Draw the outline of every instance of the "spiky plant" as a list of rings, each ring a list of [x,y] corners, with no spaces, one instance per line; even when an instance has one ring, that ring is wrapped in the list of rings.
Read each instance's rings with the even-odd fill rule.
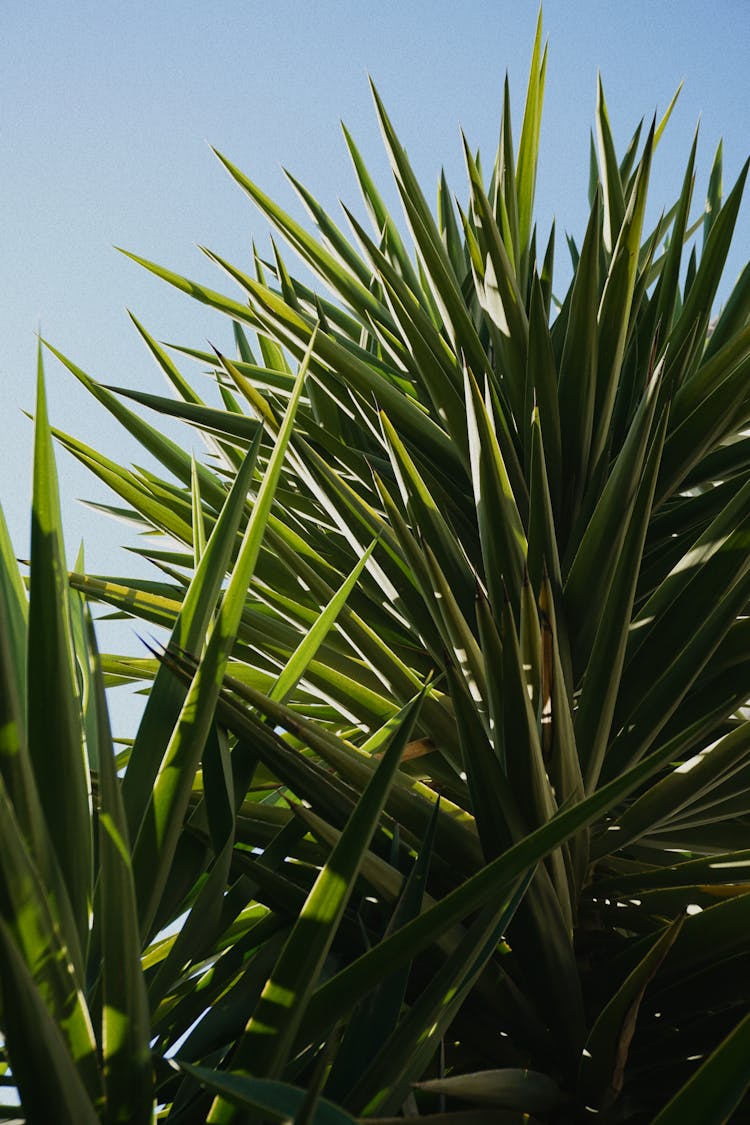
[[[17,1095],[0,1108],[0,1118],[26,1121],[70,1125],[99,1122],[144,1125],[156,1119],[156,1107],[188,1106],[195,1114],[203,1102],[200,1087],[168,1060],[178,1042],[223,989],[213,962],[229,947],[231,959],[262,946],[254,973],[282,947],[288,915],[243,899],[220,926],[212,912],[223,897],[235,830],[233,778],[225,736],[215,723],[215,701],[263,530],[263,513],[273,495],[295,405],[266,468],[263,489],[249,520],[243,511],[255,460],[252,449],[233,482],[173,624],[172,642],[204,649],[203,673],[186,689],[166,670],[154,678],[137,736],[115,755],[107,711],[104,679],[90,612],[82,594],[68,588],[53,451],[40,353],[35,434],[29,577],[24,583],[0,508],[0,1022],[2,1033],[2,1083]],[[241,521],[245,526],[240,550],[214,622],[214,615]],[[240,777],[252,776],[255,758],[235,752],[232,762]],[[185,901],[195,901],[201,913],[179,927]],[[199,967],[192,963],[197,948],[205,955]],[[201,759],[203,776],[196,780],[195,763]],[[212,863],[214,848],[223,848],[219,862]]]
[[[67,590],[56,476],[40,362],[36,420],[30,568],[27,593],[0,510],[0,851],[0,994],[2,998],[3,1085],[18,1088],[27,1121],[92,1122],[126,1120],[148,1122],[153,1101],[147,996],[140,961],[141,945],[126,833],[101,675],[89,611],[81,595]],[[0,1113],[18,1119],[18,1106],[9,1101]],[[92,769],[98,776],[98,797],[94,803],[90,783]]]
[[[713,167],[705,215],[691,223],[695,142],[678,198],[652,230],[644,230],[649,171],[670,110],[617,156],[600,85],[591,169],[591,215],[564,293],[553,283],[554,237],[539,238],[532,212],[546,60],[538,28],[518,149],[513,147],[507,83],[498,151],[488,181],[465,143],[469,191],[461,207],[441,176],[435,217],[377,94],[374,99],[412,245],[389,213],[349,133],[346,138],[373,232],[347,210],[347,235],[299,182],[291,179],[319,232],[311,235],[224,157],[220,161],[323,284],[328,296],[296,279],[277,248],[250,273],[208,253],[240,288],[232,299],[139,258],[137,262],[234,321],[237,358],[181,348],[215,374],[223,406],[206,406],[162,346],[137,325],[177,398],[107,387],[59,358],[167,469],[171,478],[118,466],[66,434],[57,436],[167,542],[141,551],[163,571],[160,583],[73,574],[73,588],[128,613],[171,627],[200,586],[206,534],[217,525],[230,483],[245,472],[250,522],[265,531],[251,567],[233,532],[232,623],[218,654],[199,629],[179,631],[154,659],[103,658],[109,678],[156,678],[148,706],[165,728],[177,714],[153,702],[179,682],[214,703],[225,750],[203,753],[206,815],[192,815],[172,896],[217,937],[252,900],[292,926],[282,948],[185,937],[180,967],[206,971],[205,1016],[178,1055],[185,1073],[215,1095],[207,1120],[215,1123],[272,1113],[316,1121],[450,1110],[457,1125],[477,1102],[500,1121],[581,1122],[590,1110],[606,1121],[719,1122],[747,1111],[748,984],[750,728],[742,708],[749,697],[750,499],[750,266],[708,332],[747,172],[722,202],[720,156]],[[201,759],[201,738],[176,759],[134,752],[122,789],[139,794],[144,868],[154,863],[153,887],[164,888]],[[199,465],[131,410],[123,397],[192,425],[205,437],[212,459]],[[235,817],[221,833],[210,818],[209,779],[233,777]],[[164,1000],[156,1015],[172,1036],[179,1006]],[[169,1120],[204,1120],[176,1096]],[[289,442],[283,465],[270,449],[278,434]],[[271,463],[280,476],[272,503],[265,490]]]

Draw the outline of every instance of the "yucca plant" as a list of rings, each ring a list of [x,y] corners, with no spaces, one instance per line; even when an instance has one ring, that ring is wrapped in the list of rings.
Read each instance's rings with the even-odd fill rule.
[[[287,917],[246,901],[231,914],[231,934],[209,920],[214,884],[204,876],[212,851],[182,829],[186,811],[216,839],[233,834],[232,778],[223,774],[227,742],[214,723],[215,686],[195,683],[189,692],[168,675],[155,680],[135,741],[115,755],[107,712],[104,683],[91,616],[82,595],[68,589],[56,478],[40,354],[35,435],[29,578],[25,584],[0,511],[0,908],[0,1021],[3,1037],[3,1085],[15,1090],[27,1122],[151,1122],[179,1071],[166,1059],[195,1021],[194,995],[210,982],[182,953],[186,941],[210,958],[227,946],[279,948]],[[207,640],[205,668],[220,669],[224,647],[231,644],[232,615],[241,604],[262,526],[260,514],[249,521],[240,554],[214,627],[208,628],[228,566],[234,534],[242,516],[254,457],[252,451],[235,479],[175,623],[174,638],[192,646]],[[177,935],[176,921],[185,900],[197,895],[206,910],[201,933],[187,926]],[[286,438],[282,436],[266,475],[265,496],[272,493]],[[194,785],[194,771],[182,767],[183,758],[202,755],[205,784]],[[18,1106],[11,1099],[0,1114],[17,1120]],[[127,762],[129,786],[119,775]]]
[[[128,512],[167,540],[138,550],[161,570],[159,582],[73,573],[74,591],[172,631],[171,641],[142,658],[102,657],[108,682],[154,679],[123,784],[144,933],[189,908],[188,921],[164,964],[182,974],[172,992],[154,984],[159,1045],[176,1041],[196,1018],[163,1094],[170,1121],[294,1118],[304,1122],[440,1114],[440,1121],[579,1122],[592,1112],[605,1121],[719,1122],[747,1112],[748,986],[750,727],[747,720],[750,481],[750,266],[713,323],[713,308],[748,169],[723,201],[719,150],[703,215],[691,222],[695,142],[677,200],[650,231],[644,228],[650,167],[669,116],[636,131],[623,157],[617,157],[600,84],[591,159],[590,220],[580,245],[569,237],[573,278],[557,290],[554,233],[543,243],[532,214],[547,53],[538,28],[518,148],[513,146],[507,82],[498,150],[488,178],[467,143],[468,199],[457,203],[441,175],[435,216],[376,93],[374,99],[412,246],[388,211],[349,133],[345,134],[373,232],[347,210],[348,236],[297,180],[291,180],[319,232],[311,235],[224,157],[220,161],[326,289],[320,293],[295,277],[277,247],[247,272],[209,253],[240,289],[230,298],[137,257],[152,272],[232,319],[238,356],[179,348],[213,373],[223,405],[205,405],[164,347],[136,324],[177,398],[107,387],[58,357],[171,474],[123,468],[65,433],[58,440],[118,493]],[[205,438],[210,458],[200,465],[127,406],[126,399],[194,426]],[[259,936],[233,928],[251,910],[264,911]],[[222,565],[232,576],[212,627]]]

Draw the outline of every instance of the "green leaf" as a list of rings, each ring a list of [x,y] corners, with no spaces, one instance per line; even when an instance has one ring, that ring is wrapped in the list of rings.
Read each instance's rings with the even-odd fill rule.
[[[522,255],[522,265],[529,242],[532,228],[536,177],[546,70],[547,46],[541,51],[542,25],[542,13],[540,7],[530,68],[525,106],[519,145],[516,172],[516,189],[518,204],[519,243]],[[522,287],[525,272],[522,268],[520,275]]]
[[[488,738],[476,703],[469,695],[465,681],[459,677],[452,664],[448,664],[447,671],[463,757],[463,765],[471,798],[471,808],[475,817],[485,859],[495,858],[510,842],[518,825],[513,803],[513,793],[509,788],[498,758]]]
[[[417,1084],[417,1088],[427,1092],[460,1098],[476,1104],[496,1106],[502,1108],[518,1109],[529,1112],[547,1112],[555,1108],[561,1097],[561,1092],[555,1081],[547,1075],[538,1071],[523,1069],[490,1070],[435,1079]]]
[[[681,80],[655,132],[655,143],[658,144],[671,116],[682,89],[683,83]]]
[[[97,1049],[89,1012],[82,991],[81,953],[76,946],[65,942],[63,935],[70,933],[72,943],[76,940],[69,904],[55,859],[47,859],[48,879],[44,882],[23,838],[4,787],[0,783],[0,871],[2,923],[7,929],[7,942],[14,946],[8,957],[14,962],[20,958],[24,965],[23,981],[17,982],[21,992],[34,991],[34,996],[18,1002],[25,1008],[45,1005],[51,1019],[64,1037],[67,1049],[76,1061],[79,1074],[93,1100],[99,1101],[101,1080],[96,1053]],[[13,993],[14,973],[10,972],[6,987]],[[21,1039],[18,1049],[22,1051],[25,1040]]]
[[[252,1077],[244,1071],[217,1071],[180,1061],[178,1064],[181,1070],[195,1078],[211,1092],[221,1098],[223,1103],[241,1109],[256,1110],[268,1115],[274,1120],[286,1122],[294,1118],[303,1106],[305,1099],[305,1091],[283,1082]],[[331,1102],[321,1098],[316,1107],[312,1122],[316,1125],[356,1125],[356,1120]]]
[[[562,448],[557,381],[557,371],[544,302],[545,298],[539,278],[535,273],[532,283],[529,317],[529,345],[527,358],[526,387],[524,405],[525,416],[521,421],[524,426],[531,420],[533,410],[537,408],[549,471],[548,486],[555,513],[560,512],[561,494]]]
[[[507,72],[504,87],[500,139],[493,177],[495,191],[490,193],[496,201],[495,210],[496,220],[502,231],[504,244],[509,258],[517,276],[519,272],[520,258],[518,201],[516,187],[510,100],[510,88]]]
[[[599,301],[599,257],[600,201],[598,193],[595,199],[571,290],[570,309],[559,371],[559,405],[565,492],[563,499],[568,522],[575,517],[588,480],[596,391],[596,370],[598,350],[597,308]]]
[[[315,622],[289,659],[270,691],[270,699],[286,701],[335,622],[366,565],[376,545],[374,542],[365,552],[343,584],[323,609]]]
[[[426,542],[423,547],[429,581],[429,589],[437,604],[437,612],[443,624],[446,644],[461,672],[468,688],[474,700],[486,699],[487,695],[483,659],[470,625],[464,617],[454,597],[450,586],[429,546]]]
[[[612,254],[612,259],[599,306],[599,346],[596,398],[594,410],[594,430],[590,455],[593,466],[604,455],[609,443],[609,430],[619,384],[626,344],[637,309],[633,307],[640,247],[654,141],[652,129],[647,139],[634,184]]]
[[[713,224],[721,208],[722,189],[723,143],[720,139],[716,152],[710,175],[703,224],[703,241],[705,246]]]
[[[119,247],[114,247],[126,257],[189,296],[231,317],[235,321],[257,327],[259,322],[247,305],[228,298],[217,291],[212,290],[131,252]]]
[[[243,415],[222,410],[191,402],[181,402],[161,396],[115,386],[108,386],[104,389],[153,409],[162,415],[179,419],[197,427],[203,432],[232,440],[246,447],[251,444],[258,431],[258,422]]]
[[[194,565],[197,569],[206,544],[205,529],[201,499],[200,482],[197,463],[193,456],[192,465],[191,490],[192,506],[193,552]]]
[[[577,1094],[581,1104],[602,1110],[609,1109],[621,1092],[628,1055],[644,993],[670,949],[681,928],[684,918],[680,918],[665,928],[646,955],[633,970],[599,1014],[588,1037],[579,1072]]]
[[[455,273],[459,276],[468,269],[468,262],[462,242],[450,192],[444,170],[441,170],[441,175],[438,187],[438,221],[443,239],[452,265]]]
[[[526,827],[535,827],[547,821],[553,815],[556,805],[546,772],[542,754],[537,717],[533,711],[526,678],[525,662],[521,654],[519,639],[510,605],[506,605],[503,615],[503,687],[504,707],[503,711],[505,756],[509,784]]]
[[[42,862],[50,855],[46,828],[28,752],[26,732],[26,657],[28,606],[25,588],[13,554],[3,514],[0,507],[0,772],[26,842]]]
[[[4,921],[0,918],[0,988],[2,992],[4,1030],[15,1079],[19,1087],[25,1119],[32,1125],[47,1125],[51,1120],[66,1125],[98,1125],[101,1119],[87,1092],[62,1032],[40,996],[37,986]]]
[[[643,117],[637,127],[629,143],[625,154],[621,160],[619,166],[620,179],[622,183],[627,183],[630,178],[635,161],[643,125]],[[596,173],[593,187],[590,187],[590,202],[595,188],[595,184],[598,177],[598,169],[596,166],[596,155],[593,151],[594,168]],[[593,135],[591,141],[593,147]]]
[[[562,581],[552,498],[550,492],[550,473],[547,462],[538,407],[534,409],[531,418],[531,459],[527,567],[529,580],[534,591],[541,588],[542,576],[546,568],[551,577],[553,588],[559,592],[562,588]]]
[[[618,166],[600,74],[598,78],[596,124],[602,180],[604,188],[604,229],[603,240],[605,249],[612,254],[625,214],[625,203],[622,183]]]
[[[511,262],[494,218],[493,212],[482,185],[480,173],[464,138],[464,153],[471,186],[471,203],[483,265],[481,281],[477,287],[479,296],[494,331],[493,337],[504,359],[504,389],[517,417],[522,411],[528,343],[528,323],[522,294]],[[475,358],[470,349],[464,348],[465,361],[480,379],[488,366],[484,356]]]
[[[519,604],[523,570],[527,551],[527,541],[506,468],[492,423],[478,386],[471,372],[465,370],[467,418],[472,479],[484,564],[486,586],[494,612],[498,615],[505,599],[504,582],[514,606]]]
[[[89,636],[89,673],[93,684],[95,713],[98,727],[100,802],[99,817],[99,850],[100,876],[98,889],[102,939],[102,1041],[103,1071],[107,1106],[105,1120],[114,1123],[127,1120],[134,1125],[146,1125],[153,1120],[154,1096],[150,1042],[151,1035],[150,1016],[141,963],[140,935],[125,815],[114,760],[105,695],[92,622],[87,612]]]
[[[375,185],[350,134],[342,122],[342,129],[364,200],[371,217],[374,228],[379,237],[385,231],[387,246],[394,262],[414,294],[421,296],[421,287],[412,263],[405,249],[396,225],[389,214]]]
[[[686,170],[676,213],[657,288],[658,298],[656,313],[656,323],[662,323],[664,333],[671,327],[679,291],[679,274],[683,248],[685,241],[694,184],[694,172],[698,135],[696,130]]]
[[[627,438],[610,471],[607,482],[593,512],[587,522],[565,580],[564,595],[566,612],[570,621],[575,624],[571,640],[571,647],[576,669],[580,665],[583,655],[589,653],[600,617],[601,609],[612,583],[615,565],[622,550],[628,526],[637,501],[639,485],[643,478],[660,397],[662,371],[658,370],[654,375],[629,429]]]
[[[69,897],[76,934],[67,935],[73,952],[86,946],[92,890],[92,841],[89,786],[80,713],[80,704],[73,662],[73,650],[56,471],[48,421],[40,344],[38,363],[37,402],[34,447],[34,474],[29,591],[28,676],[28,738],[29,754],[49,837]]]
[[[587,668],[584,691],[577,712],[575,730],[587,793],[597,784],[607,749],[625,658],[628,633],[641,558],[652,505],[667,423],[667,414],[665,410],[651,444],[620,556],[617,562],[605,605],[599,614],[599,623]]]
[[[7,640],[8,648],[9,669],[15,681],[20,711],[25,717],[26,709],[26,690],[25,677],[20,674],[26,663],[26,642],[28,622],[28,607],[26,591],[13,549],[3,511],[0,505],[0,610],[4,623],[2,631]]]
[[[381,422],[393,468],[412,527],[429,545],[450,584],[453,595],[465,616],[473,609],[474,580],[470,569],[456,542],[455,537],[441,512],[440,508],[395,429],[386,415],[381,413]]]

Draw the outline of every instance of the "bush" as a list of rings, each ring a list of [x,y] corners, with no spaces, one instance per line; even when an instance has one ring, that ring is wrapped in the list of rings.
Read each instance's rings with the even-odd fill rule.
[[[294,179],[319,234],[313,237],[222,156],[221,162],[333,296],[323,296],[292,275],[277,249],[249,275],[210,253],[241,289],[230,299],[141,259],[136,261],[233,321],[237,358],[182,349],[212,371],[223,406],[205,405],[163,347],[137,325],[176,398],[106,387],[54,352],[167,470],[167,478],[117,465],[69,435],[57,435],[164,544],[138,549],[161,570],[159,582],[88,575],[79,563],[66,598],[43,395],[38,416],[29,624],[21,581],[4,547],[5,678],[12,742],[3,758],[3,1031],[28,1120],[61,1120],[150,1121],[155,1098],[168,1121],[347,1120],[415,1113],[448,1121],[579,1122],[591,1110],[607,1121],[720,1122],[747,1103],[749,893],[744,878],[750,787],[748,522],[750,518],[750,266],[713,325],[709,323],[748,168],[723,202],[715,164],[705,215],[690,225],[695,143],[677,201],[644,232],[649,170],[670,111],[617,157],[600,85],[589,225],[579,246],[569,238],[573,279],[556,297],[553,231],[543,248],[532,217],[546,57],[538,29],[518,149],[513,148],[507,87],[499,148],[488,181],[467,143],[468,202],[455,206],[443,177],[435,219],[377,94],[376,107],[413,247],[408,249],[349,135],[345,135],[374,234],[347,210],[353,242]],[[166,646],[140,659],[96,654],[88,600],[171,630]],[[145,680],[148,703],[132,747],[113,758],[103,685]],[[134,412],[127,399],[199,429],[210,455],[201,465]]]

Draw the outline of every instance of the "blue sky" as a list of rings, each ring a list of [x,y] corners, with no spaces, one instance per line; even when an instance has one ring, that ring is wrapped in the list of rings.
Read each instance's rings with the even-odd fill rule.
[[[162,381],[125,312],[129,307],[157,338],[199,347],[209,340],[228,347],[228,328],[219,318],[158,282],[112,249],[118,244],[219,288],[226,284],[196,247],[205,244],[241,266],[247,266],[252,238],[267,247],[267,226],[215,160],[212,143],[291,210],[296,204],[280,168],[287,166],[332,210],[338,198],[357,203],[357,192],[338,124],[343,118],[382,183],[388,178],[365,76],[372,74],[424,186],[433,193],[441,165],[459,197],[464,191],[459,125],[489,159],[496,143],[504,72],[508,68],[515,107],[523,98],[537,10],[536,3],[433,0],[366,3],[233,0],[122,2],[3,0],[0,16],[0,268],[4,281],[0,306],[0,496],[19,554],[26,552],[32,427],[20,411],[33,409],[36,329],[101,381],[163,391]],[[545,232],[554,214],[560,227],[580,237],[586,218],[589,129],[593,121],[597,67],[601,70],[616,139],[623,147],[640,117],[663,111],[682,78],[685,85],[651,177],[654,210],[674,201],[698,116],[702,117],[695,209],[700,206],[717,142],[723,135],[726,191],[750,150],[747,108],[750,101],[750,4],[747,0],[622,2],[547,0],[543,21],[550,44],[537,214]],[[118,545],[132,540],[132,531],[80,506],[75,497],[107,498],[62,452],[59,459],[69,552],[84,538],[90,570],[124,572],[131,564]],[[123,462],[144,459],[53,358],[46,361],[52,422]],[[750,206],[745,202],[736,234],[735,249],[720,295],[725,296],[750,251]]]

